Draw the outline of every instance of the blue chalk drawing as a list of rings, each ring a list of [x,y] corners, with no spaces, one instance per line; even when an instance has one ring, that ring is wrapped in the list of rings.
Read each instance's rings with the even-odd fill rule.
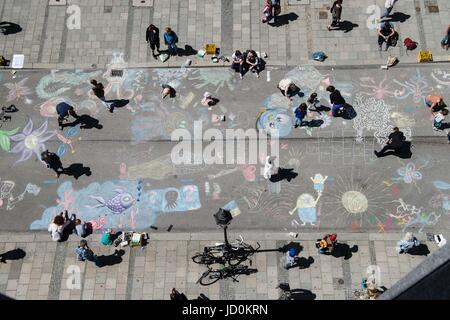
[[[443,190],[449,190],[450,188],[450,184],[446,182],[442,181],[437,180],[439,181],[434,181],[433,184],[435,188]]]
[[[285,137],[289,135],[292,130],[293,126],[293,122],[291,117],[286,109],[278,108],[272,109],[266,111],[261,114],[257,121],[257,128],[265,131],[269,135],[275,137]]]
[[[84,221],[96,220],[100,217],[104,217],[105,221],[104,228],[116,228],[120,226],[124,228],[132,228],[135,224],[135,229],[140,230],[150,227],[160,214],[189,211],[201,208],[200,196],[198,187],[194,185],[186,185],[179,188],[144,190],[141,180],[115,180],[102,183],[92,183],[85,188],[78,190],[74,189],[71,181],[67,181],[61,184],[57,191],[58,198],[56,206],[46,208],[40,220],[35,220],[30,226],[31,230],[46,229],[51,220],[58,214],[66,208],[70,213],[75,213],[77,217]]]

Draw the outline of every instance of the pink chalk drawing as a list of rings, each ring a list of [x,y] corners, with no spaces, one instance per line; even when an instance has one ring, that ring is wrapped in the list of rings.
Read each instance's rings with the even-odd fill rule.
[[[66,211],[74,212],[78,210],[76,208],[72,206],[74,202],[73,191],[75,190],[71,189],[69,190],[64,191],[64,195],[63,199],[56,199],[56,202],[60,205],[62,205],[62,210],[60,211]]]
[[[395,79],[393,81],[403,89],[395,91],[395,97],[402,100],[407,98],[411,96],[416,104],[417,103],[422,102],[425,97],[433,91],[433,88],[429,86],[427,80],[421,74],[419,69],[417,69],[417,73],[408,80],[403,83]]]
[[[127,179],[128,175],[127,168],[126,164],[122,162],[120,165],[119,170],[119,179]]]
[[[366,77],[360,78],[361,82],[360,85],[362,89],[361,94],[374,97],[377,99],[382,99],[386,97],[395,97],[401,93],[397,90],[392,91],[392,83],[386,83],[388,80],[386,74],[381,82],[377,83],[373,77]]]
[[[9,93],[7,97],[6,96],[6,101],[9,102],[16,100],[17,100],[22,97],[25,97],[31,94],[32,94],[32,92],[30,88],[29,88],[25,85],[28,79],[29,78],[25,78],[16,83],[9,83],[3,84],[9,89]]]
[[[255,181],[256,177],[256,167],[253,165],[244,165],[241,169],[243,175],[246,180],[247,181],[251,182]]]

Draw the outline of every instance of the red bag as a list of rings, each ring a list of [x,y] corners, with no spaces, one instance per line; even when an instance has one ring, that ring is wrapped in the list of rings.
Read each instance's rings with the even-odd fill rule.
[[[404,38],[404,44],[407,50],[415,50],[413,49],[417,48],[417,45],[418,43],[414,41],[410,38],[406,38],[405,40]]]

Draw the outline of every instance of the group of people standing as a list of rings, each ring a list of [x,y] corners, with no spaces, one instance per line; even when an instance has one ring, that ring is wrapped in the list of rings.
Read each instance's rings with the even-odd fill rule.
[[[160,47],[160,41],[159,28],[152,24],[150,24],[146,31],[146,41],[149,45],[152,52],[152,56],[156,59],[161,54]],[[178,41],[178,36],[170,27],[166,27],[165,32],[163,36],[165,45],[167,45],[169,54],[172,55],[177,55],[178,51],[177,45]],[[155,50],[156,50],[158,54],[155,54]]]

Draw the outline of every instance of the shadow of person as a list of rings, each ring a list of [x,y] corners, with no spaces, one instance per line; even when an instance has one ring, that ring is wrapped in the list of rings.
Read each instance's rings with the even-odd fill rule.
[[[359,25],[346,20],[344,20],[339,24],[339,28],[333,30],[340,30],[345,32],[343,33],[347,33],[351,31],[356,27],[359,27]]]
[[[391,15],[386,19],[384,20],[387,20],[391,22],[398,22],[402,23],[409,19],[411,16],[407,14],[405,14],[401,12],[395,12],[395,13]]]
[[[353,245],[352,249],[348,244],[342,243],[337,243],[334,247],[333,251],[328,255],[331,255],[337,258],[344,257],[344,260],[347,260],[351,258],[353,254],[354,252],[355,254],[358,250],[358,246],[357,245]]]
[[[313,127],[320,127],[324,122],[324,121],[319,119],[315,119],[315,120],[308,121],[304,121],[302,126]]]
[[[315,261],[313,257],[309,256],[308,258],[302,257],[297,257],[294,262],[294,264],[290,267],[293,268],[297,267],[300,269],[305,269],[310,267],[314,262]]]
[[[89,176],[92,174],[90,168],[88,167],[84,167],[83,164],[79,163],[75,163],[73,164],[72,164],[68,167],[64,169],[63,174],[65,174],[69,176],[73,176],[76,179],[84,175]]]
[[[63,125],[64,126],[68,126],[73,127],[81,123],[80,128],[81,129],[89,129],[96,128],[100,130],[104,127],[100,124],[99,125],[99,120],[94,118],[89,115],[85,114],[81,115],[80,115],[78,119],[71,123]]]
[[[303,289],[294,289],[290,291],[292,301],[293,300],[315,300],[316,296],[316,295],[309,290]]]
[[[103,255],[101,256],[97,256],[97,260],[96,264],[98,267],[111,266],[118,264],[119,264],[123,261],[122,257],[125,253],[125,251],[123,250],[115,250],[114,254],[112,254],[108,256]]]
[[[189,45],[185,45],[184,49],[182,48],[178,48],[178,56],[190,56],[195,55],[199,52],[197,50],[193,49],[193,47]]]
[[[293,179],[295,179],[298,175],[298,173],[292,171],[295,169],[289,169],[279,168],[278,173],[274,175],[273,174],[269,180],[272,182],[279,182],[283,180],[287,180],[289,182]]]
[[[26,256],[26,252],[23,249],[17,248],[6,252],[2,254],[0,254],[0,262],[2,263],[6,263],[6,261],[11,260],[18,260],[22,259]]]
[[[276,20],[277,21],[273,23],[269,23],[269,25],[276,27],[280,27],[298,19],[299,17],[296,13],[292,12],[287,14],[277,16]]]
[[[2,22],[0,22],[0,29],[3,34],[6,35],[18,33],[22,31],[22,29],[20,25],[15,23],[4,21]]]
[[[416,246],[408,250],[407,253],[411,255],[424,256],[426,256],[431,253],[430,252],[426,244],[421,244],[418,246]]]
[[[328,112],[332,109],[331,108],[326,106],[321,105],[313,108],[311,108],[308,110],[311,112],[319,112],[317,113],[321,114],[321,112]]]
[[[129,102],[129,100],[125,99],[118,99],[114,100],[109,100],[104,102],[111,103],[110,106],[110,107],[113,111],[116,108],[120,108],[126,106]]]

